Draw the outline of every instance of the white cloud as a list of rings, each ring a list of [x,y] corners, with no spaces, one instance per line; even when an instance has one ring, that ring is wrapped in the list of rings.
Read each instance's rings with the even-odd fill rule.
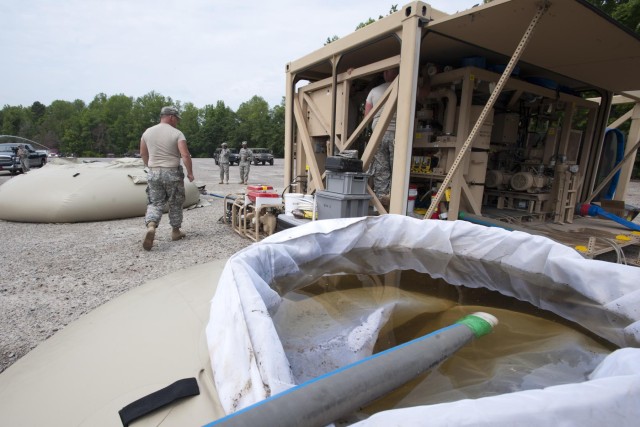
[[[37,100],[47,105],[57,99],[90,101],[99,93],[141,96],[153,90],[182,102],[191,102],[200,107],[221,100],[234,109],[255,95],[262,96],[271,105],[278,104],[284,95],[285,65],[321,47],[329,36],[349,34],[361,21],[387,14],[393,3],[386,0],[314,0],[300,1],[290,0],[230,2],[211,0],[62,0],[55,2],[44,0],[22,0],[5,4],[0,35],[3,45],[3,65],[0,69],[0,105],[30,105]],[[451,13],[471,7],[479,0],[439,0],[431,2],[432,7]]]

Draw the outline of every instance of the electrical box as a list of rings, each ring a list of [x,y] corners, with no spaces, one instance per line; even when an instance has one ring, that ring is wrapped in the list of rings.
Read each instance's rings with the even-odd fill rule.
[[[500,114],[495,114],[493,127],[491,135],[491,142],[499,144],[513,144],[517,142],[520,116],[516,113],[498,113]]]

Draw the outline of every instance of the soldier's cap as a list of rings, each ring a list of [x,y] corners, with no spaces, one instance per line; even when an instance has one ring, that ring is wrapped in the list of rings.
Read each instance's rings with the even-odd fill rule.
[[[160,114],[161,116],[170,115],[176,116],[178,119],[182,119],[181,118],[178,111],[175,107],[171,106],[166,106],[161,109],[161,113]]]
[[[227,143],[222,143],[223,148],[224,147],[227,147]]]
[[[243,141],[242,144],[243,145],[247,145],[247,141]]]

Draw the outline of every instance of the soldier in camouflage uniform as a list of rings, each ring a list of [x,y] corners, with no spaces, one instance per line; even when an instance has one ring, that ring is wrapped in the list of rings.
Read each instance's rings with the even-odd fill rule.
[[[368,172],[373,178],[374,192],[384,206],[388,209],[390,195],[394,148],[395,142],[395,114],[383,135]],[[371,90],[367,97],[365,107],[365,115],[369,113],[377,103],[398,74],[398,69],[385,70],[383,74],[385,82]],[[375,114],[372,124],[372,129],[376,126],[384,108],[382,108]]]
[[[229,183],[229,157],[230,151],[228,148],[227,143],[223,143],[218,157],[218,161],[220,168],[220,180],[219,184],[223,184],[223,182]]]
[[[396,115],[394,114],[389,123],[383,135],[368,172],[373,178],[374,192],[384,207],[389,210],[392,172],[394,157],[396,122]],[[393,68],[383,71],[384,83],[373,88],[369,93],[366,100],[365,109],[365,116],[377,105],[387,89],[399,74],[399,68]],[[416,96],[418,101],[424,102],[430,94],[430,81],[425,81],[424,85],[418,88]],[[382,108],[375,113],[372,123],[372,129],[376,126],[384,109]]]
[[[253,153],[247,146],[247,141],[242,141],[242,147],[239,152],[239,160],[240,180],[240,184],[248,184],[249,170],[250,172],[250,165],[253,159]]]
[[[163,107],[159,124],[149,128],[142,135],[140,146],[140,153],[145,165],[149,167],[147,192],[148,198],[148,203],[145,221],[147,229],[143,242],[143,248],[148,251],[152,249],[156,229],[159,224],[166,205],[168,204],[169,215],[169,221],[172,227],[171,239],[175,241],[185,237],[185,233],[180,230],[183,217],[183,205],[185,198],[184,173],[180,163],[181,157],[187,172],[187,176],[190,182],[194,180],[191,157],[184,134],[176,128],[180,118],[178,111],[175,107]]]
[[[22,170],[23,174],[29,172],[30,168],[29,163],[29,152],[25,145],[19,145],[17,151],[17,155],[19,156]]]

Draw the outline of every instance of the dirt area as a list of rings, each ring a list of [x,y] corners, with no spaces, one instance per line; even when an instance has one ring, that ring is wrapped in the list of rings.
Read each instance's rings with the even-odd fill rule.
[[[253,242],[235,233],[228,225],[218,222],[223,214],[223,198],[208,195],[201,198],[209,202],[209,206],[185,211],[183,228],[188,238],[173,243],[170,238],[170,227],[165,216],[158,230],[156,243],[152,251],[146,253],[141,246],[144,229],[142,218],[86,223],[62,224],[37,224],[0,221],[0,235],[2,239],[1,261],[3,276],[0,285],[0,373],[30,350],[68,324],[100,305],[125,292],[146,282],[185,268],[217,259],[226,259]],[[238,183],[238,167],[231,167],[231,185],[218,185],[218,168],[212,159],[194,159],[196,182],[205,186],[207,192],[221,196],[242,190],[243,186]],[[283,189],[283,159],[277,159],[274,166],[251,166],[250,184],[270,184],[279,192]],[[628,192],[627,202],[640,207],[640,182],[633,182]],[[0,185],[12,178],[7,173],[0,173]]]
[[[218,221],[223,215],[223,198],[204,195],[200,198],[208,201],[210,206],[184,211],[183,230],[188,234],[184,240],[173,242],[170,237],[171,230],[166,214],[162,219],[152,252],[143,251],[141,244],[145,229],[143,218],[84,223],[54,224],[20,223],[0,221],[2,278],[0,284],[0,373],[40,343],[71,322],[100,305],[125,292],[146,282],[185,268],[217,259],[226,259],[253,242],[234,232],[229,226]],[[230,185],[218,185],[218,168],[212,159],[194,159],[194,174],[198,185],[204,184],[207,192],[223,196],[244,189],[239,180],[237,165],[230,168]],[[252,166],[249,184],[269,184],[279,191],[283,190],[283,159],[277,159],[274,166]],[[0,185],[12,177],[0,171]]]

